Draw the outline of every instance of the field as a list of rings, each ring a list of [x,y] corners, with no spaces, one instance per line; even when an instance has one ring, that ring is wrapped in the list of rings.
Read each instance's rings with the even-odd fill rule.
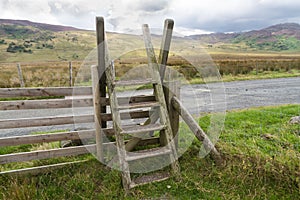
[[[0,198],[12,200],[17,199],[298,199],[300,194],[300,167],[299,163],[300,153],[300,124],[293,125],[288,123],[290,117],[299,115],[300,111],[299,105],[288,105],[279,107],[266,107],[228,112],[223,130],[217,144],[218,148],[226,162],[224,166],[216,166],[209,157],[202,159],[198,156],[201,144],[196,139],[184,155],[179,159],[182,178],[178,181],[173,178],[163,182],[150,184],[132,189],[129,195],[126,197],[121,186],[121,180],[119,172],[110,170],[96,161],[92,156],[73,157],[58,159],[36,161],[17,165],[13,164],[2,166],[2,170],[25,166],[34,166],[70,160],[89,160],[86,162],[59,169],[43,175],[33,176],[26,175],[17,177],[11,176],[2,176],[0,180]],[[209,125],[211,115],[206,115],[199,119],[199,123],[205,130]],[[48,147],[45,143],[39,146],[21,146],[14,149],[44,149]],[[181,124],[180,133],[184,134],[187,128],[185,124]],[[12,150],[2,148],[2,153]]]
[[[236,54],[222,53],[211,52],[212,61],[208,61],[213,65],[204,68],[207,70],[211,68],[212,72],[218,69],[223,81],[245,80],[254,79],[290,77],[300,76],[300,55],[294,54],[282,54],[278,55],[274,54]],[[38,61],[34,62],[28,62],[20,63],[22,69],[24,82],[26,87],[48,87],[69,86],[70,81],[69,68],[69,62],[65,61],[59,61],[45,62]],[[192,83],[199,83],[203,82],[201,72],[199,71],[186,61],[171,55],[169,61],[168,65],[183,75],[185,79]],[[20,87],[20,82],[17,69],[17,63],[0,63],[0,87]],[[146,63],[145,59],[141,58],[129,58],[125,56],[115,61],[118,77],[122,76],[132,68]],[[83,61],[72,61],[73,71],[73,84],[79,71],[82,73],[82,69],[87,69],[85,68],[81,69]],[[140,75],[136,74],[137,78]],[[87,67],[85,62],[85,67]]]
[[[17,63],[21,64],[24,79],[26,87],[32,87],[69,86],[69,61],[72,61],[74,69],[73,73],[74,81],[80,68],[81,64],[92,61],[95,64],[97,60],[97,55],[95,51],[96,45],[96,36],[94,31],[64,31],[60,32],[44,31],[38,30],[32,26],[27,28],[16,26],[6,28],[6,34],[0,42],[0,87],[18,87],[20,83],[18,76],[16,67]],[[217,76],[216,70],[217,68],[224,81],[300,76],[300,55],[298,50],[288,51],[262,50],[254,48],[245,48],[236,43],[224,43],[220,42],[210,45],[191,38],[186,38],[174,37],[172,41],[168,65],[176,70],[184,76],[184,78],[192,83],[201,83],[203,76]],[[117,76],[121,77],[129,70],[136,66],[147,63],[143,40],[140,35],[133,35],[110,33],[106,33],[109,53],[110,58],[115,60],[115,64],[117,69]],[[154,47],[160,47],[161,37],[157,35],[153,35],[152,40]],[[190,62],[194,62],[199,67],[197,71]],[[156,49],[157,56],[160,52]],[[7,51],[11,45],[11,50]]]

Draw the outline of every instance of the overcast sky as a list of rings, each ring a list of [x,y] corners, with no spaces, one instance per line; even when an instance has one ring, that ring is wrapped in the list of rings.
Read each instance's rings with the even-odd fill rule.
[[[300,23],[300,0],[100,0],[99,0],[0,0],[0,18],[11,19],[23,19],[45,23],[67,25],[87,29],[95,29],[95,16],[101,16],[105,17],[107,30],[113,31],[124,32],[129,29],[138,29],[144,23],[148,23],[152,27],[161,27],[165,18],[171,18],[175,20],[176,30],[186,35],[195,33],[216,32],[236,32],[257,29],[279,23],[292,22]]]

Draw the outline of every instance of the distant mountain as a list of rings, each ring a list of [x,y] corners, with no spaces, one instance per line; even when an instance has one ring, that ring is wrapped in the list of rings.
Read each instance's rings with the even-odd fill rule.
[[[75,59],[79,59],[79,55],[86,55],[83,53],[78,53],[75,49],[81,49],[80,51],[88,49],[89,50],[92,48],[88,40],[94,39],[89,36],[91,31],[87,31],[80,29],[68,26],[54,25],[49,24],[39,23],[23,20],[0,19],[0,60],[3,61],[13,59],[17,55],[26,55],[30,60],[30,57],[40,57],[40,55],[44,55],[41,57],[46,57],[54,56],[60,60]],[[63,52],[68,49],[73,49],[73,53],[67,56],[63,53],[58,54],[59,51]]]
[[[70,26],[54,25],[49,24],[41,23],[32,22],[27,20],[20,20],[4,19],[0,19],[0,26],[3,25],[14,25],[27,27],[26,26],[34,27],[41,30],[51,31],[55,32],[64,31],[78,31],[83,29],[81,29],[75,28]]]
[[[275,25],[259,30],[255,30],[246,32],[234,33],[214,33],[210,34],[198,35],[189,36],[189,38],[195,39],[213,45],[219,43],[243,44],[250,48],[260,50],[272,50],[276,51],[287,50],[295,50],[300,49],[300,25],[296,23],[285,23],[283,24],[279,24]]]

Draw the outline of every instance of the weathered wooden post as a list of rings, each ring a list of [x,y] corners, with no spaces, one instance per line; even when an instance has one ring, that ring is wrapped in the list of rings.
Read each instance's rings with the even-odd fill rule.
[[[96,66],[92,66],[91,69],[92,76],[92,80],[93,86],[92,84],[93,96],[93,102],[95,123],[95,127],[96,145],[96,153],[98,160],[103,161],[103,140],[103,136],[101,128],[102,127],[101,118],[101,108],[100,89],[99,91],[100,86],[99,84],[98,67]]]
[[[164,89],[164,93],[168,110],[170,120],[173,134],[174,137],[176,135],[178,131],[179,121],[179,117],[178,113],[173,111],[173,107],[171,105],[171,100],[174,95],[178,96],[179,98],[179,88],[175,88],[177,87],[175,82],[173,82],[172,78],[171,78],[173,74],[172,75],[170,70],[167,70],[167,74],[166,71],[166,67],[168,59],[169,53],[172,37],[174,22],[172,19],[166,19],[164,25],[164,30],[161,44],[159,58],[158,57],[158,62],[160,66],[160,72],[161,82],[163,83]],[[167,144],[168,142],[166,139],[165,134],[161,134],[160,138],[160,142],[163,146]],[[168,75],[166,76],[166,80],[164,80],[166,74]],[[177,148],[177,141],[175,141],[176,145]]]
[[[69,84],[71,88],[73,84],[73,70],[72,61],[69,61]]]
[[[18,73],[20,82],[20,86],[22,87],[25,87],[25,84],[24,83],[22,71],[20,63],[18,63],[17,65]]]
[[[179,114],[175,109],[172,104],[172,98],[175,97],[180,98],[180,80],[177,80],[177,74],[169,69],[170,70],[166,70],[165,76],[166,78],[164,79],[166,79],[164,83],[164,90],[168,112],[171,124],[173,135],[176,148],[178,148],[178,141],[179,121]],[[164,141],[161,137],[160,141],[162,145],[164,145],[166,141]]]
[[[217,164],[221,165],[223,162],[223,161],[220,154],[217,150],[214,145],[210,140],[210,139],[206,134],[188,111],[183,105],[178,98],[174,96],[171,101],[174,108],[180,115],[189,127],[190,129],[194,134],[198,140],[202,142],[206,151],[210,152],[211,155]]]
[[[106,113],[106,106],[101,104],[101,99],[107,98],[106,97],[106,77],[105,72],[106,68],[105,53],[105,37],[104,22],[104,18],[102,17],[97,17],[96,20],[97,42],[98,62],[98,66],[93,66],[91,72],[92,72],[93,90],[94,108],[95,124],[96,138],[97,158],[101,161],[103,162],[104,158],[103,153],[103,135],[102,128],[106,128],[107,127],[107,123],[101,119],[101,113]]]
[[[158,62],[160,65],[160,74],[162,82],[163,82],[165,74],[167,61],[168,59],[171,42],[173,30],[174,25],[174,21],[171,19],[167,19],[165,20],[163,37],[162,39],[160,52],[158,60]]]
[[[97,40],[98,60],[98,69],[99,87],[100,97],[105,98],[106,96],[106,76],[105,74],[106,66],[105,53],[106,55],[105,48],[105,35],[104,18],[102,17],[97,17],[96,20]],[[106,113],[106,106],[104,105],[105,106],[101,106],[101,113]],[[107,123],[104,121],[102,121],[101,124],[102,124],[102,128],[106,128],[107,127]]]

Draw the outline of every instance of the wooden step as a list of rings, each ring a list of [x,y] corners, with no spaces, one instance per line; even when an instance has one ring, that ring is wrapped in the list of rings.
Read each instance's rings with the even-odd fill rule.
[[[150,101],[148,102],[142,102],[134,103],[119,105],[118,108],[119,110],[130,109],[143,108],[152,107],[156,107],[160,105],[159,102],[154,101]]]
[[[159,131],[164,129],[165,127],[164,125],[158,124],[150,124],[148,125],[138,125],[122,127],[121,135],[122,134],[132,134],[143,133],[155,131]]]
[[[144,175],[134,179],[133,180],[130,185],[130,189],[131,188],[138,186],[143,185],[154,182],[158,182],[166,180],[169,178],[170,178],[170,173],[166,172],[162,172],[158,173],[154,173],[149,175]]]
[[[171,154],[172,152],[171,150],[166,147],[157,147],[159,148],[155,148],[143,150],[131,152],[128,152],[125,159],[127,161],[133,161],[142,159],[155,157],[163,155]]]
[[[116,81],[114,82],[115,86],[129,86],[140,85],[155,84],[155,83],[152,78],[148,78],[148,79],[131,80],[124,80]]]

